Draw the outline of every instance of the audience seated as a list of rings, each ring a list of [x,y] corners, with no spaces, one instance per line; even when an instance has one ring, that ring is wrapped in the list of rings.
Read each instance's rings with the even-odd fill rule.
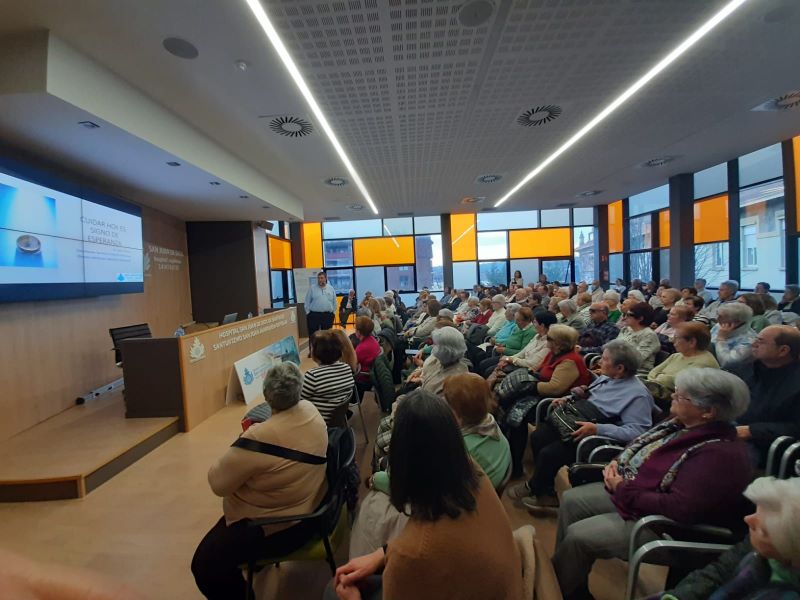
[[[427,338],[434,329],[435,323],[441,307],[438,301],[432,298],[425,300],[425,312],[420,315],[416,321],[416,324],[412,326],[404,332],[405,337],[409,339],[414,339],[418,342]]]
[[[674,288],[668,288],[664,289],[661,289],[659,296],[661,303],[661,307],[657,308],[655,312],[653,322],[659,326],[665,323],[672,308],[682,297],[681,292]]]
[[[763,303],[765,308],[764,316],[770,325],[778,325],[783,324],[783,313],[778,308],[778,304],[772,295],[767,293],[768,294],[760,294]]]
[[[675,351],[674,344],[674,339],[677,325],[681,323],[692,321],[694,314],[693,309],[685,305],[673,305],[670,309],[665,321],[654,330],[660,341],[662,350],[671,353]]]
[[[522,600],[522,575],[520,559],[512,535],[509,519],[489,479],[470,458],[453,412],[444,400],[422,390],[417,390],[407,396],[397,409],[394,430],[395,441],[389,460],[390,481],[389,498],[395,510],[410,513],[410,519],[398,537],[369,555],[358,557],[339,568],[325,598],[458,598],[462,600],[484,600],[491,598]],[[382,597],[374,590],[382,588]]]
[[[357,317],[355,324],[355,334],[359,342],[355,349],[356,356],[359,366],[359,373],[356,380],[360,383],[370,383],[369,372],[375,359],[381,354],[381,348],[376,338],[372,335],[374,330],[374,324],[372,320],[367,317]]]
[[[627,557],[630,534],[636,520],[647,515],[660,514],[685,524],[704,524],[728,527],[736,526],[748,511],[747,502],[742,495],[752,476],[746,445],[737,440],[736,428],[730,423],[747,410],[749,393],[745,384],[734,375],[717,369],[689,368],[678,374],[671,410],[673,418],[657,425],[632,441],[619,456],[604,469],[604,482],[576,487],[565,492],[560,506],[556,547],[553,563],[565,599],[590,598],[587,579],[593,563],[598,558]]]
[[[550,326],[556,323],[556,317],[550,313],[540,310],[535,312],[533,324],[536,334],[532,340],[516,355],[502,357],[488,379],[490,387],[494,388],[495,384],[504,378],[506,374],[517,369],[528,369],[532,372],[537,370],[550,350],[547,341],[547,336]]]
[[[717,299],[710,302],[706,301],[705,307],[699,313],[713,321],[716,321],[719,310],[723,305],[734,302],[739,288],[738,282],[731,280],[720,283],[719,290],[719,295]]]
[[[504,400],[500,399],[501,406],[506,412],[503,425],[511,445],[513,465],[513,478],[520,477],[522,473],[522,460],[527,440],[527,427],[532,411],[541,398],[560,396],[566,393],[570,388],[588,384],[591,378],[583,359],[576,351],[577,333],[574,329],[562,324],[554,324],[548,329],[547,340],[549,351],[538,370],[535,371],[532,385],[527,386],[525,397],[510,396],[511,401],[504,404]]]
[[[587,323],[582,316],[578,314],[578,308],[576,303],[573,299],[560,300],[557,305],[560,315],[559,322],[573,328],[580,333],[586,327]]]
[[[593,279],[591,285],[591,289],[589,290],[591,294],[593,303],[603,302],[605,293],[605,291],[602,287],[599,279]]]
[[[470,322],[480,314],[480,299],[476,296],[471,296],[466,300],[466,309],[457,311],[454,317],[454,321],[457,326]]]
[[[500,329],[504,324],[506,320],[505,312],[506,302],[505,296],[501,294],[496,294],[492,299],[491,304],[492,308],[492,312],[487,323],[488,329],[486,333],[487,337],[495,336]]]
[[[231,446],[209,470],[208,479],[212,491],[223,498],[223,516],[204,537],[196,550],[191,566],[198,588],[210,600],[245,599],[246,585],[239,567],[252,555],[262,554],[277,555],[292,552],[307,542],[316,527],[311,521],[265,528],[248,527],[248,521],[252,519],[311,513],[320,504],[327,490],[325,458],[327,453],[328,437],[324,420],[313,405],[299,396],[303,380],[299,367],[289,362],[283,362],[266,371],[263,386],[264,395],[272,410],[272,416],[265,422],[253,425],[242,434],[243,439],[303,452],[323,459],[322,464],[311,464],[253,450]],[[350,368],[340,363],[351,377]],[[332,335],[322,337],[337,340]]]
[[[531,308],[523,307],[516,311],[515,318],[516,326],[505,341],[501,343],[496,338],[497,342],[489,352],[483,351],[478,348],[474,350],[472,358],[473,366],[477,362],[476,372],[487,376],[492,372],[502,356],[511,356],[521,351],[533,338],[536,333],[532,323],[533,317]]]
[[[339,308],[340,325],[346,328],[350,315],[355,314],[358,308],[358,302],[355,290],[350,289],[347,296],[342,298]]]
[[[739,363],[752,361],[752,344],[757,334],[751,329],[749,324],[752,317],[752,310],[745,304],[733,301],[720,306],[717,317],[717,323],[711,330],[711,339],[715,355],[720,365],[727,369]]]
[[[716,561],[684,578],[675,588],[653,597],[663,600],[746,599],[795,599],[800,597],[800,543],[800,520],[797,515],[800,508],[800,479],[780,480],[762,477],[750,484],[743,495],[755,505],[756,509],[744,519],[749,528],[749,537],[723,554]]]
[[[683,370],[692,367],[721,368],[712,353],[708,351],[710,344],[710,335],[707,326],[694,322],[684,322],[676,325],[673,341],[676,351],[660,364],[654,367],[648,374],[644,382],[659,406],[669,406],[672,393],[675,391],[675,378]],[[680,308],[675,306],[673,310]]]
[[[310,342],[312,359],[316,362],[318,366],[310,369],[303,375],[301,398],[314,404],[325,421],[329,426],[333,424],[330,420],[338,406],[349,401],[352,396],[354,387],[354,373],[349,365],[341,362],[342,354],[342,344],[336,334],[331,330],[320,330],[311,337]]]
[[[339,340],[342,348],[342,353],[341,362],[342,362],[350,366],[354,374],[358,373],[359,369],[359,363],[356,352],[350,339],[343,329],[330,329]]]
[[[589,313],[590,321],[588,325],[579,335],[579,352],[584,355],[592,353],[601,353],[604,345],[615,338],[619,335],[620,329],[608,320],[608,306],[603,303],[595,303],[590,306]]]
[[[744,381],[750,389],[750,404],[748,409],[737,421],[738,437],[752,445],[755,462],[761,466],[765,465],[768,448],[775,438],[784,435],[800,438],[800,333],[796,328],[786,325],[773,325],[762,330],[752,342],[752,362],[735,364],[730,370]]]
[[[750,307],[753,315],[749,323],[750,328],[757,333],[770,324],[769,320],[764,315],[766,309],[762,295],[751,293],[744,293],[737,298],[737,302],[745,304]]]
[[[791,312],[800,315],[800,286],[793,284],[787,284],[781,301],[778,305],[778,310],[785,312]]]
[[[710,329],[711,325],[711,319],[710,319],[704,315],[700,314],[704,304],[703,298],[696,296],[688,296],[683,301],[685,306],[691,309],[693,313],[692,321],[700,323]]]
[[[635,377],[641,360],[637,352],[627,343],[617,340],[607,343],[600,362],[602,375],[586,387],[575,390],[574,396],[558,398],[552,402],[554,407],[570,403],[579,417],[568,439],[564,439],[558,428],[550,420],[539,424],[530,439],[536,465],[533,477],[526,483],[519,484],[508,493],[510,497],[521,500],[523,505],[529,508],[559,505],[553,488],[556,475],[560,468],[574,461],[578,442],[589,435],[601,435],[626,443],[652,426],[653,401],[645,386]]]
[[[620,296],[619,292],[613,290],[609,290],[603,294],[602,299],[609,308],[608,319],[609,322],[616,324],[621,317],[622,313],[619,308]]]
[[[654,309],[648,304],[644,302],[631,304],[623,314],[621,321],[622,326],[618,338],[632,345],[640,355],[642,360],[639,369],[640,374],[647,374],[653,368],[656,354],[660,351],[661,344],[657,335],[650,327],[653,319]]]
[[[592,295],[587,292],[579,292],[576,296],[575,301],[577,309],[577,314],[587,325],[590,321],[590,316],[589,312],[592,302]]]
[[[703,300],[705,305],[710,304],[714,299],[714,295],[710,291],[706,289],[707,281],[703,278],[697,278],[694,284],[694,288],[696,291],[695,295],[699,297]]]

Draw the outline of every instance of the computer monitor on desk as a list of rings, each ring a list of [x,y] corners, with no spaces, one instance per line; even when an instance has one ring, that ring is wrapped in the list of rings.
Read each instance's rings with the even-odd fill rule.
[[[235,313],[230,313],[225,315],[222,321],[222,325],[224,325],[232,323],[236,321],[238,317],[238,312],[233,312]]]

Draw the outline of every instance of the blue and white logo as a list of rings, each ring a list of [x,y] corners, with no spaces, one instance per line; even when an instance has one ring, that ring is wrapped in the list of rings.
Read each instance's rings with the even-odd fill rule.
[[[253,383],[254,379],[254,375],[253,372],[246,368],[245,367],[243,379],[245,385],[249,385]]]
[[[121,282],[125,281],[125,277],[121,272],[117,277],[116,279]]]

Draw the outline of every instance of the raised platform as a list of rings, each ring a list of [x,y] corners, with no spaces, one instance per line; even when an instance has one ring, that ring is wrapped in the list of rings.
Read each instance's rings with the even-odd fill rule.
[[[178,417],[126,419],[122,394],[118,392],[72,408],[51,418],[28,430],[0,443],[0,502],[16,502],[81,498],[179,432],[179,421]]]

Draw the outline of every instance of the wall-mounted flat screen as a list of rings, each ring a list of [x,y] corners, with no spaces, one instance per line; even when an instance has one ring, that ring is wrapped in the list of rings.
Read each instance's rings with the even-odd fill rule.
[[[57,190],[19,176],[18,172],[0,168],[0,303],[143,292],[143,247],[141,209],[135,205],[91,192],[82,193],[69,184],[65,185],[72,193]]]

